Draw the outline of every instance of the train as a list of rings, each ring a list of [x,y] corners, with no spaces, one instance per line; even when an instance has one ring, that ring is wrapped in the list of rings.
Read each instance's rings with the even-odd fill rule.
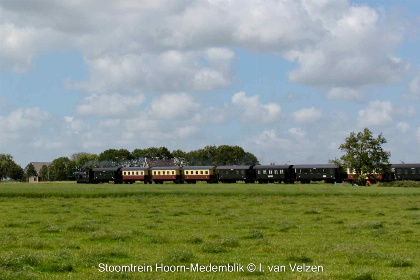
[[[300,165],[241,165],[219,166],[186,166],[140,167],[121,167],[84,169],[86,170],[76,173],[77,183],[88,183],[92,184],[110,182],[117,184],[132,184],[138,180],[147,184],[162,184],[169,181],[178,184],[188,183],[193,185],[199,181],[204,181],[208,183],[234,183],[241,181],[248,183],[292,183],[299,182],[303,184],[319,181],[323,181],[327,183],[337,183],[348,182],[352,183],[354,179],[354,173],[334,164],[304,164]],[[370,174],[365,178],[374,182],[381,181],[404,180],[420,180],[420,164],[390,164],[390,174]]]

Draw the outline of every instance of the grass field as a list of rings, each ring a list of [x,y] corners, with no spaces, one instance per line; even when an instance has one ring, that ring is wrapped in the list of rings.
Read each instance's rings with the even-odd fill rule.
[[[1,231],[0,240],[0,279],[175,279],[420,279],[420,188],[364,187],[319,184],[303,185],[248,184],[146,185],[142,184],[126,185],[101,184],[97,185],[80,185],[73,183],[53,183],[35,184],[1,183],[0,188]],[[240,263],[245,266],[245,272],[220,272],[216,273],[196,272],[127,272],[123,273],[99,272],[99,263],[111,265],[151,265],[160,264],[189,267],[190,263],[224,265],[230,263]],[[323,273],[290,272],[289,264],[323,265]],[[261,264],[264,271],[248,272],[246,267],[248,263]],[[268,266],[285,265],[287,272],[270,272]]]

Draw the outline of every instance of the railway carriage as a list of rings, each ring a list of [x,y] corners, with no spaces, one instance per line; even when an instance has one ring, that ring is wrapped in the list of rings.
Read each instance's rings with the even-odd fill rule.
[[[123,182],[122,174],[121,169],[120,167],[115,167],[111,168],[92,168],[94,184],[95,183],[105,183],[112,181],[116,184],[119,184]]]
[[[294,169],[293,171],[292,165],[257,165],[253,167],[256,174],[256,180],[260,183],[272,183],[277,182],[281,183],[282,181],[286,183],[293,183],[295,178],[294,173]]]
[[[94,175],[92,169],[85,169],[84,171],[78,172],[76,174],[76,179],[77,183],[94,183]]]
[[[217,183],[218,181],[216,166],[184,166],[182,169],[184,181],[191,184],[194,184],[198,181],[205,181],[208,183]]]
[[[136,181],[142,181],[146,184],[148,183],[152,183],[152,181],[149,168],[143,167],[125,167],[121,169],[122,173],[123,182],[126,183],[133,183]]]
[[[342,168],[337,166],[333,164],[310,164],[308,165],[293,165],[293,169],[295,170],[296,180],[302,183],[309,183],[312,181],[325,181],[326,183],[330,183],[341,182],[347,180],[347,174]]]
[[[246,183],[254,183],[255,181],[255,170],[253,170],[253,166],[251,165],[239,165],[237,166],[219,166],[215,169],[218,173],[219,177],[219,181],[225,183],[234,183],[238,181],[243,181]]]
[[[154,167],[150,169],[151,174],[153,182],[157,184],[161,184],[165,181],[172,181],[176,184],[183,183],[182,168],[178,166],[167,166],[165,167]]]
[[[392,164],[391,167],[394,174],[396,180],[412,180],[419,181],[420,179],[420,164]]]

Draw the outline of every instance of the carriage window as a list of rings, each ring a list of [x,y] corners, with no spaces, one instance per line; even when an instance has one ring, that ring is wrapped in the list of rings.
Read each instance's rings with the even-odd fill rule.
[[[267,174],[267,170],[263,170],[263,174]]]
[[[397,174],[402,174],[401,169],[397,169]]]
[[[278,174],[279,170],[274,170],[274,174]]]
[[[206,170],[205,173],[206,175],[209,174],[209,171]]]
[[[200,171],[200,174],[203,174],[203,171]]]
[[[408,169],[404,169],[404,174],[407,175],[408,175]]]
[[[416,174],[415,169],[416,168],[411,168],[411,174]]]
[[[259,170],[258,169],[257,174],[261,174],[261,170]]]
[[[273,174],[273,170],[269,170],[269,174]]]
[[[136,175],[139,175],[139,172],[137,170]]]
[[[188,176],[188,171],[186,171],[185,172]]]
[[[242,175],[246,174],[245,173],[245,170],[241,170]]]
[[[144,175],[144,172],[142,170],[140,174],[143,175]]]

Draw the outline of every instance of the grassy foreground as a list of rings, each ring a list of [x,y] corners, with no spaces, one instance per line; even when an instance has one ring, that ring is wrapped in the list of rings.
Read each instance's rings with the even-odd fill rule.
[[[175,279],[420,279],[420,188],[360,187],[318,184],[307,185],[249,184],[145,185],[141,184],[127,185],[78,185],[74,183],[51,183],[37,184],[1,183],[0,188],[0,279]],[[152,265],[159,264],[189,267],[190,263],[222,265],[240,263],[245,266],[245,272],[155,272],[99,272],[99,263],[111,265]],[[322,265],[324,272],[290,272],[289,264]],[[248,272],[246,267],[249,263],[260,264],[264,271]],[[286,272],[270,272],[268,266],[285,265]]]

